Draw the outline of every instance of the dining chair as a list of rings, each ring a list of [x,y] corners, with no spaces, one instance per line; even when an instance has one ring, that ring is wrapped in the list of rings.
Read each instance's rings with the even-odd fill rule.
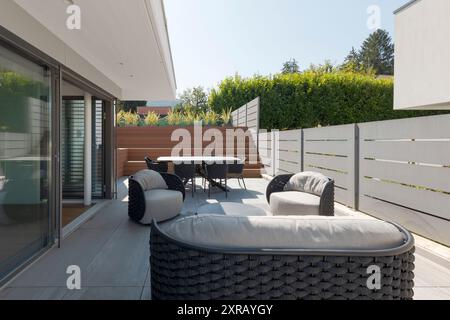
[[[161,173],[167,173],[168,171],[168,163],[166,162],[159,162],[152,160],[150,157],[146,156],[145,159],[148,169],[151,170]]]
[[[228,165],[228,176],[227,174],[228,179],[237,179],[240,187],[242,188],[241,181],[242,181],[245,190],[247,190],[247,189],[244,178],[244,169],[245,165],[243,161],[236,161],[233,163]]]
[[[205,177],[208,182],[208,198],[211,198],[211,185],[217,180],[219,180],[219,184],[222,185],[222,181],[226,182],[225,183],[224,188],[226,196],[227,199],[228,197],[227,177],[228,173],[228,164],[224,163],[216,163],[212,164],[205,164],[204,168],[205,172]]]
[[[196,188],[195,180],[196,176],[197,168],[196,164],[191,162],[192,163],[188,163],[174,164],[174,172],[183,182],[185,186],[190,182],[191,182],[192,188],[191,186],[192,196],[193,198]]]

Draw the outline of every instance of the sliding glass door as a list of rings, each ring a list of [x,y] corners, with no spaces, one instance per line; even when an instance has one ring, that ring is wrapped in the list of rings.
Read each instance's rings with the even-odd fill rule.
[[[52,154],[51,149],[52,123],[51,119],[52,111],[52,77],[49,69],[26,59],[12,51],[0,45],[0,280],[34,255],[48,246],[51,241],[51,206]]]
[[[63,199],[83,199],[84,195],[84,159],[85,137],[85,103],[83,97],[69,96],[63,96],[61,110],[61,152],[62,174]],[[92,197],[95,199],[103,199],[104,195],[104,120],[104,101],[93,97],[92,102],[92,154]]]

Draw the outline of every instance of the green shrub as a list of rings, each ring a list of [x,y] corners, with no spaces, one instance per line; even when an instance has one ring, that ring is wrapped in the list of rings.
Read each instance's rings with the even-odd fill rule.
[[[140,117],[138,114],[131,112],[120,111],[117,115],[117,123],[120,127],[135,126],[139,126],[141,121]]]
[[[157,113],[153,111],[148,113],[144,121],[145,125],[150,126],[157,126],[159,123],[160,119],[160,115]]]
[[[177,111],[170,111],[167,116],[167,121],[168,125],[172,126],[176,126],[180,125],[183,121],[183,117],[181,113]]]
[[[233,112],[232,108],[225,108],[227,109],[222,109],[220,116],[220,118],[224,125],[230,125],[232,121],[232,112]]]
[[[203,122],[203,125],[217,125],[220,119],[220,118],[219,114],[214,111],[211,110],[206,112],[202,111],[200,114],[200,118]]]
[[[261,97],[261,128],[270,129],[288,129],[307,128],[355,123],[362,122],[377,121],[435,114],[443,112],[393,111],[393,78],[378,79],[373,76],[346,72],[321,73],[309,72],[299,74],[276,75],[268,77],[256,76],[249,78],[242,78],[238,76],[228,78],[221,82],[218,88],[211,91],[209,102],[212,109],[218,112],[231,106],[235,110],[257,97]]]

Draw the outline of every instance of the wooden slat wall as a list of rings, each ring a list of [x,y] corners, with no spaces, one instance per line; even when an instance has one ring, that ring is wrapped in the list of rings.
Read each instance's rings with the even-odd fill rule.
[[[209,127],[205,127],[198,133],[200,136],[200,145],[195,145],[193,138],[190,144],[191,148],[188,153],[172,154],[175,147],[181,142],[181,138],[177,141],[172,141],[172,136],[179,138],[177,133],[188,132],[194,138],[194,127],[128,127],[126,128],[117,128],[118,158],[118,163],[117,172],[118,176],[124,176],[131,175],[140,170],[147,168],[143,158],[147,156],[153,159],[163,156],[180,155],[188,156],[210,154],[206,151],[213,150],[214,146],[223,147],[223,155],[240,157],[242,159],[246,159],[245,173],[246,177],[260,177],[260,172],[261,166],[258,162],[258,155],[253,137],[245,128]],[[215,143],[215,134],[222,136],[223,140]],[[239,134],[247,133],[245,140],[235,137]]]
[[[118,149],[117,152],[117,177],[120,177],[125,176],[124,172],[126,163],[128,160],[128,149]]]

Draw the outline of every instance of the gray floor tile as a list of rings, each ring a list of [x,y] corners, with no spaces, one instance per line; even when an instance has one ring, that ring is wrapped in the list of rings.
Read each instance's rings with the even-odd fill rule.
[[[421,287],[450,287],[450,270],[439,265],[428,259],[427,259],[417,254],[415,256],[415,282],[416,286]]]
[[[128,219],[128,202],[114,201],[101,210],[100,212],[87,222],[80,228],[84,229],[116,229]]]
[[[62,243],[62,247],[59,249],[55,247],[12,282],[9,286],[14,287],[66,287],[66,281],[69,276],[66,272],[68,267],[72,265],[80,266],[83,278],[84,272],[93,259],[101,250],[106,243],[111,237],[114,231],[106,229],[98,230],[78,229]]]
[[[414,290],[415,293],[414,300],[450,300],[450,287],[416,287]]]
[[[127,220],[124,224],[119,227],[85,271],[85,286],[101,286],[105,287],[118,286],[125,286],[129,287],[144,286],[149,267],[149,247],[150,231],[149,227],[141,226]]]
[[[74,290],[69,292],[62,298],[65,300],[140,300],[142,292],[142,287],[89,287],[79,290]]]
[[[141,300],[151,300],[151,288],[149,287],[144,287],[141,295]]]
[[[7,288],[1,291],[0,292],[0,300],[61,300],[67,292],[67,288],[53,287],[33,287],[31,288]]]

